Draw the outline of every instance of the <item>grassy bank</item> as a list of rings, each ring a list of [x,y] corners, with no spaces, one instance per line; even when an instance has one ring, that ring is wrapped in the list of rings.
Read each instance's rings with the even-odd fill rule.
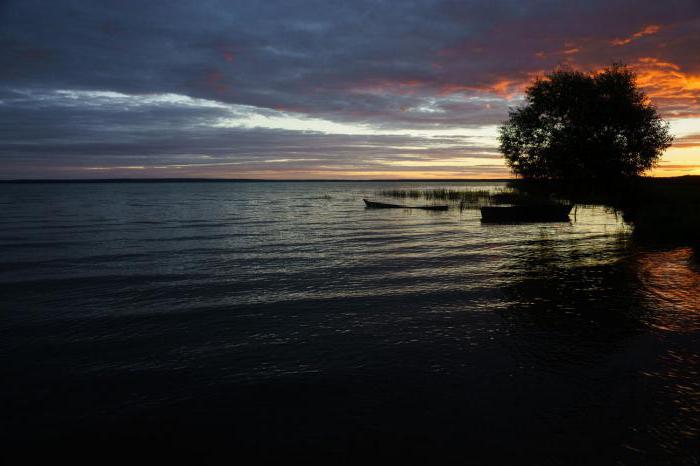
[[[513,189],[536,196],[553,195],[581,204],[601,204],[613,207],[622,213],[624,219],[634,224],[634,234],[645,239],[662,242],[680,242],[697,244],[700,240],[700,176],[686,176],[671,178],[642,178],[611,183],[596,183],[588,181],[546,181],[516,180],[509,183]]]

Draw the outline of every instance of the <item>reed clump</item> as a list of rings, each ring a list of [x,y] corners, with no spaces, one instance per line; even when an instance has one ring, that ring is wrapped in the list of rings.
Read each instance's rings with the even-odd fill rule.
[[[403,189],[381,190],[378,194],[382,196],[403,199],[424,199],[429,201],[472,202],[478,202],[484,200],[488,200],[491,196],[493,192],[486,190],[466,190],[442,188],[431,188],[421,189]]]
[[[432,188],[411,188],[409,189],[399,189],[383,190],[377,193],[382,196],[406,200],[424,200],[434,202],[439,201],[458,204],[460,209],[476,209],[482,206],[514,204],[540,204],[554,201],[546,197],[530,194],[507,188],[498,188],[494,190],[476,189]]]

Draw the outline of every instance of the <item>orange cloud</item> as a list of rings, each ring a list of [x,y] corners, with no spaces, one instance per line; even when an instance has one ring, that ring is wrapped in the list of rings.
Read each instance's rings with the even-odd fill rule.
[[[648,25],[639,31],[626,38],[612,40],[609,44],[616,46],[623,46],[628,44],[635,40],[645,36],[656,34],[661,28],[659,25]]]
[[[637,73],[638,83],[647,93],[662,109],[665,107],[670,110],[680,110],[684,109],[697,111],[698,104],[700,100],[700,75],[684,72],[678,65],[651,57],[646,57],[638,60],[632,67]]]

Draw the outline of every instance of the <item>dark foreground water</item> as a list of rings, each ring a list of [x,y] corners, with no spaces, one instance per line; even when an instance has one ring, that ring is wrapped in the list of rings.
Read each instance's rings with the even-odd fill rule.
[[[354,463],[380,459],[389,462],[503,464],[698,464],[700,460],[700,272],[692,249],[642,246],[631,239],[628,226],[601,207],[578,208],[571,224],[481,225],[478,211],[446,212],[364,210],[361,199],[387,184],[375,183],[168,183],[160,184],[70,184],[0,185],[0,454],[12,464],[50,463],[62,457],[99,464],[113,460],[128,464],[256,461],[287,463],[302,459]]]

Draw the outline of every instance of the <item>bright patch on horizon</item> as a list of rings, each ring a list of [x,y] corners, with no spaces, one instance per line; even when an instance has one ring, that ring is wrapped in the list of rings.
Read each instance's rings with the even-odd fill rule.
[[[695,135],[700,134],[700,118],[678,118],[676,119],[671,119],[669,120],[671,132],[677,139],[681,138]]]

